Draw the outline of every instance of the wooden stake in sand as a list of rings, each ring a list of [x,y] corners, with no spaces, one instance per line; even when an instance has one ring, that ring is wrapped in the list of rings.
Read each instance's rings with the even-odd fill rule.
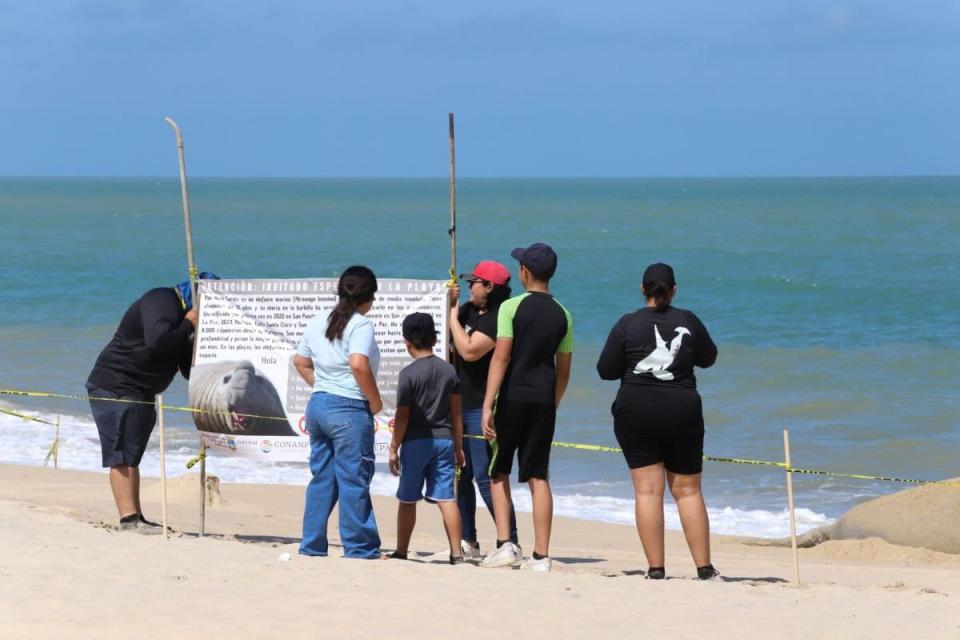
[[[796,586],[800,586],[799,560],[798,553],[796,529],[796,521],[793,492],[792,473],[792,465],[788,430],[784,429],[783,434],[783,438],[785,454],[786,472],[786,478],[791,539],[791,544],[794,568],[794,580]]]
[[[55,446],[53,454],[53,458],[54,468],[58,470],[58,458],[60,439],[61,416],[58,413],[56,423],[55,442]]]
[[[178,155],[183,214],[184,220],[188,266],[188,272],[191,285],[191,293],[195,305],[199,304],[196,288],[197,271],[194,260],[193,244],[186,170],[185,165],[184,140],[178,124],[171,117],[165,117],[164,120],[175,132]],[[205,467],[205,445],[201,436],[200,453],[200,500],[199,511],[200,521],[198,536],[203,537],[205,533],[206,476]],[[194,349],[197,342],[194,341]]]
[[[159,463],[161,486],[161,496],[162,524],[164,539],[168,539],[167,510],[167,490],[165,468],[165,442],[164,419],[164,408],[162,395],[156,395],[156,402],[158,417],[159,433],[160,455]]]

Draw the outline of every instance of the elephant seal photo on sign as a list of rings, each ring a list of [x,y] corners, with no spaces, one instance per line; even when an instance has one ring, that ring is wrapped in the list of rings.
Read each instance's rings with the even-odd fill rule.
[[[191,372],[189,387],[189,398],[191,406],[212,413],[194,413],[194,420],[197,427],[202,431],[235,435],[277,436],[294,436],[298,435],[290,428],[278,393],[272,382],[248,361],[225,361],[194,367]],[[274,416],[282,419],[269,419]]]
[[[893,544],[927,549],[945,553],[960,554],[960,477],[945,481],[958,484],[929,484],[869,500],[852,508],[832,524],[816,528],[798,537],[798,547],[811,547],[829,540],[841,540],[879,538]],[[751,544],[789,546],[791,540],[788,538],[763,542],[756,540]]]

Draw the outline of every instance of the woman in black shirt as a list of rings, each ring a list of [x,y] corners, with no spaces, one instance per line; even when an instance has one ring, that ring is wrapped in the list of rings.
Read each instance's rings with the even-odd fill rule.
[[[458,482],[458,504],[461,512],[462,532],[461,550],[467,558],[480,558],[480,552],[475,523],[476,503],[475,480],[480,494],[489,512],[493,516],[493,507],[490,489],[488,444],[482,437],[481,418],[490,362],[497,337],[497,314],[500,304],[511,295],[509,269],[498,262],[487,260],[479,262],[470,273],[460,275],[468,283],[470,299],[458,308],[460,289],[456,284],[451,294],[450,328],[454,346],[460,357],[462,411],[465,437],[464,448],[466,463]],[[511,512],[510,540],[517,544],[516,516]]]
[[[701,489],[704,426],[701,399],[696,389],[695,366],[706,368],[716,361],[717,349],[703,324],[692,312],[670,306],[677,290],[673,270],[666,264],[658,263],[649,266],[644,272],[642,288],[647,306],[621,317],[612,329],[597,364],[601,379],[622,381],[612,409],[616,435],[630,469],[636,493],[636,523],[649,567],[646,578],[659,579],[665,578],[663,496],[666,483],[676,501],[682,526],[700,579],[707,579],[720,575],[710,563],[709,520]]]

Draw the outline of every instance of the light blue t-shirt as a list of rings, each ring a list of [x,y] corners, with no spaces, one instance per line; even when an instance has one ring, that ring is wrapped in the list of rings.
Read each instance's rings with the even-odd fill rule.
[[[314,392],[320,391],[360,400],[366,399],[356,382],[349,364],[349,355],[360,354],[368,357],[375,378],[379,369],[380,353],[375,338],[373,323],[362,314],[355,312],[344,329],[342,339],[331,342],[325,335],[329,320],[328,316],[322,314],[315,317],[309,323],[297,348],[297,354],[312,359],[315,372]]]

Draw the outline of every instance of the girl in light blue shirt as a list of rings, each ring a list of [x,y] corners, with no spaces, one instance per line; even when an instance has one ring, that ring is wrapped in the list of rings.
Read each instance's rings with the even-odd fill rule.
[[[340,535],[346,557],[374,559],[380,556],[380,541],[369,490],[374,471],[374,415],[383,409],[376,379],[380,356],[373,324],[366,316],[372,306],[377,286],[375,274],[366,266],[352,266],[344,271],[338,283],[338,303],[330,313],[317,316],[309,324],[297,348],[294,364],[304,381],[314,389],[307,406],[305,420],[311,443],[310,466],[313,477],[307,487],[300,554],[326,557],[328,550],[327,523],[334,504],[340,503],[339,523]]]

